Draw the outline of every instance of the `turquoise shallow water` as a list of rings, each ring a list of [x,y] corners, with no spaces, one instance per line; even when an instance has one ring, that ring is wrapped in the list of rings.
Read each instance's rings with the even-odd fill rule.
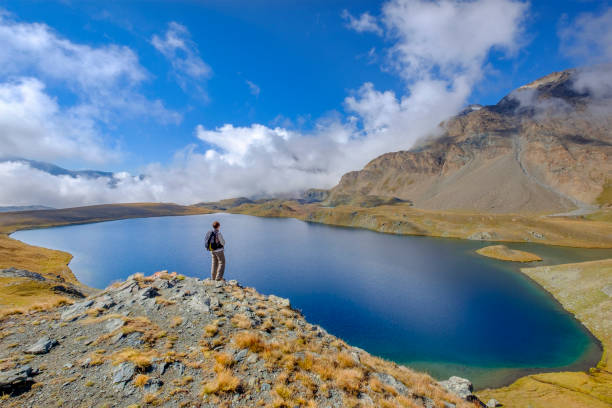
[[[91,286],[102,288],[135,272],[150,273],[164,269],[203,278],[208,276],[210,257],[203,249],[203,237],[214,218],[219,220],[228,245],[226,278],[235,279],[262,292],[290,298],[294,307],[301,309],[308,320],[320,325],[341,338],[376,355],[427,371],[439,379],[457,375],[469,377],[478,388],[505,384],[526,373],[565,369],[585,369],[596,364],[602,353],[595,339],[547,293],[519,272],[516,265],[481,257],[473,252],[488,243],[434,238],[388,235],[364,230],[332,227],[289,219],[274,219],[225,214],[136,219],[17,232],[11,236],[28,243],[68,251],[75,256],[70,266],[80,281]],[[571,262],[612,257],[612,251],[551,247],[533,244],[509,244],[510,247],[532,251],[545,258],[539,265]]]

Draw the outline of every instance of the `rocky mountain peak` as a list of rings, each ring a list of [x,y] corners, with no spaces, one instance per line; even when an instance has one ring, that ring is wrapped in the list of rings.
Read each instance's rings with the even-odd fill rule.
[[[331,190],[329,202],[334,203],[339,198],[354,195],[365,196],[390,197],[412,202],[418,208],[441,210],[453,209],[505,213],[530,213],[578,211],[592,211],[605,195],[607,186],[612,177],[612,65],[604,65],[553,73],[521,87],[507,95],[495,105],[469,107],[440,124],[441,135],[426,141],[411,150],[387,153],[372,160],[362,170],[346,173],[338,185]]]

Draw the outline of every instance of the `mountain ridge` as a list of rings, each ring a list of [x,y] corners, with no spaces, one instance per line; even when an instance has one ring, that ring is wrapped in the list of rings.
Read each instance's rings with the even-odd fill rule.
[[[442,135],[434,139],[427,140],[410,150],[386,153],[370,161],[362,170],[346,173],[335,187],[331,189],[329,202],[333,205],[338,197],[345,195],[371,195],[392,197],[412,201],[417,208],[440,210],[456,209],[503,213],[518,213],[561,212],[577,209],[593,209],[607,182],[612,176],[612,92],[597,92],[580,85],[589,71],[573,69],[550,74],[523,86],[503,98],[495,105],[486,106],[472,105],[453,117],[441,123]]]

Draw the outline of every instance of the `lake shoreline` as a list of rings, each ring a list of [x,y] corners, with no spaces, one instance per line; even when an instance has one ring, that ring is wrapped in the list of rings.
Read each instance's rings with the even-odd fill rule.
[[[213,213],[213,211],[202,209],[195,210],[191,209],[187,212],[183,212],[174,214],[170,213],[156,214],[148,214],[144,215],[140,214],[119,217],[115,216],[107,217],[102,219],[92,217],[88,219],[73,220],[53,222],[32,222],[25,224],[10,225],[6,223],[0,224],[0,240],[8,239],[9,240],[19,242],[8,236],[12,233],[19,230],[32,229],[69,225],[92,223],[131,218],[155,217],[166,216],[205,214]],[[376,230],[380,232],[396,234],[398,233],[386,229],[380,230],[366,226],[361,226],[338,224],[328,224],[342,227],[353,228],[362,228]],[[571,313],[559,299],[545,287],[536,282],[551,296],[562,305],[565,311]],[[585,327],[587,333],[595,339],[601,344],[601,340],[585,326],[583,321],[576,316],[577,320]],[[71,273],[69,266],[70,258],[64,264],[62,269],[67,272],[69,278]],[[267,217],[278,218],[290,218],[303,219],[300,217],[289,217],[282,215],[278,216],[272,215],[263,215]],[[326,224],[320,220],[306,219],[303,221]],[[401,234],[404,235],[429,235],[427,234]],[[546,242],[537,242],[542,244],[551,245]],[[47,249],[45,248],[32,247],[41,250]],[[447,236],[446,238],[454,238],[461,239],[461,238]],[[11,261],[5,259],[4,262]],[[244,212],[235,212],[239,214]],[[28,244],[20,243],[26,246]],[[231,213],[236,213],[232,210]]]

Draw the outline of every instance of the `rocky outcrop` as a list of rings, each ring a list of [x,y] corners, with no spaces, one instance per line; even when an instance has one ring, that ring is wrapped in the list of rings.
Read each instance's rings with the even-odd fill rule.
[[[61,407],[104,406],[114,407],[137,406],[205,407],[300,406],[335,407],[472,407],[472,403],[448,391],[429,376],[372,356],[360,349],[349,346],[320,327],[307,322],[288,299],[260,294],[235,282],[213,282],[162,272],[150,277],[135,275],[83,301],[52,310],[37,310],[25,315],[11,315],[2,319],[0,327],[0,387],[5,396],[1,402],[8,407],[45,406],[50,402]]]
[[[46,354],[54,347],[58,344],[58,341],[54,339],[50,339],[49,337],[45,336],[41,338],[27,349],[25,351],[26,354]]]
[[[375,195],[411,200],[417,208],[442,210],[461,209],[502,213],[517,212],[561,212],[578,208],[587,209],[599,204],[607,182],[612,178],[612,95],[594,92],[582,87],[585,70],[569,70],[547,76],[514,91],[495,105],[467,109],[441,124],[441,136],[426,142],[411,150],[388,153],[374,159],[361,170],[345,174],[338,185],[331,190],[329,203],[338,202],[338,197]]]

